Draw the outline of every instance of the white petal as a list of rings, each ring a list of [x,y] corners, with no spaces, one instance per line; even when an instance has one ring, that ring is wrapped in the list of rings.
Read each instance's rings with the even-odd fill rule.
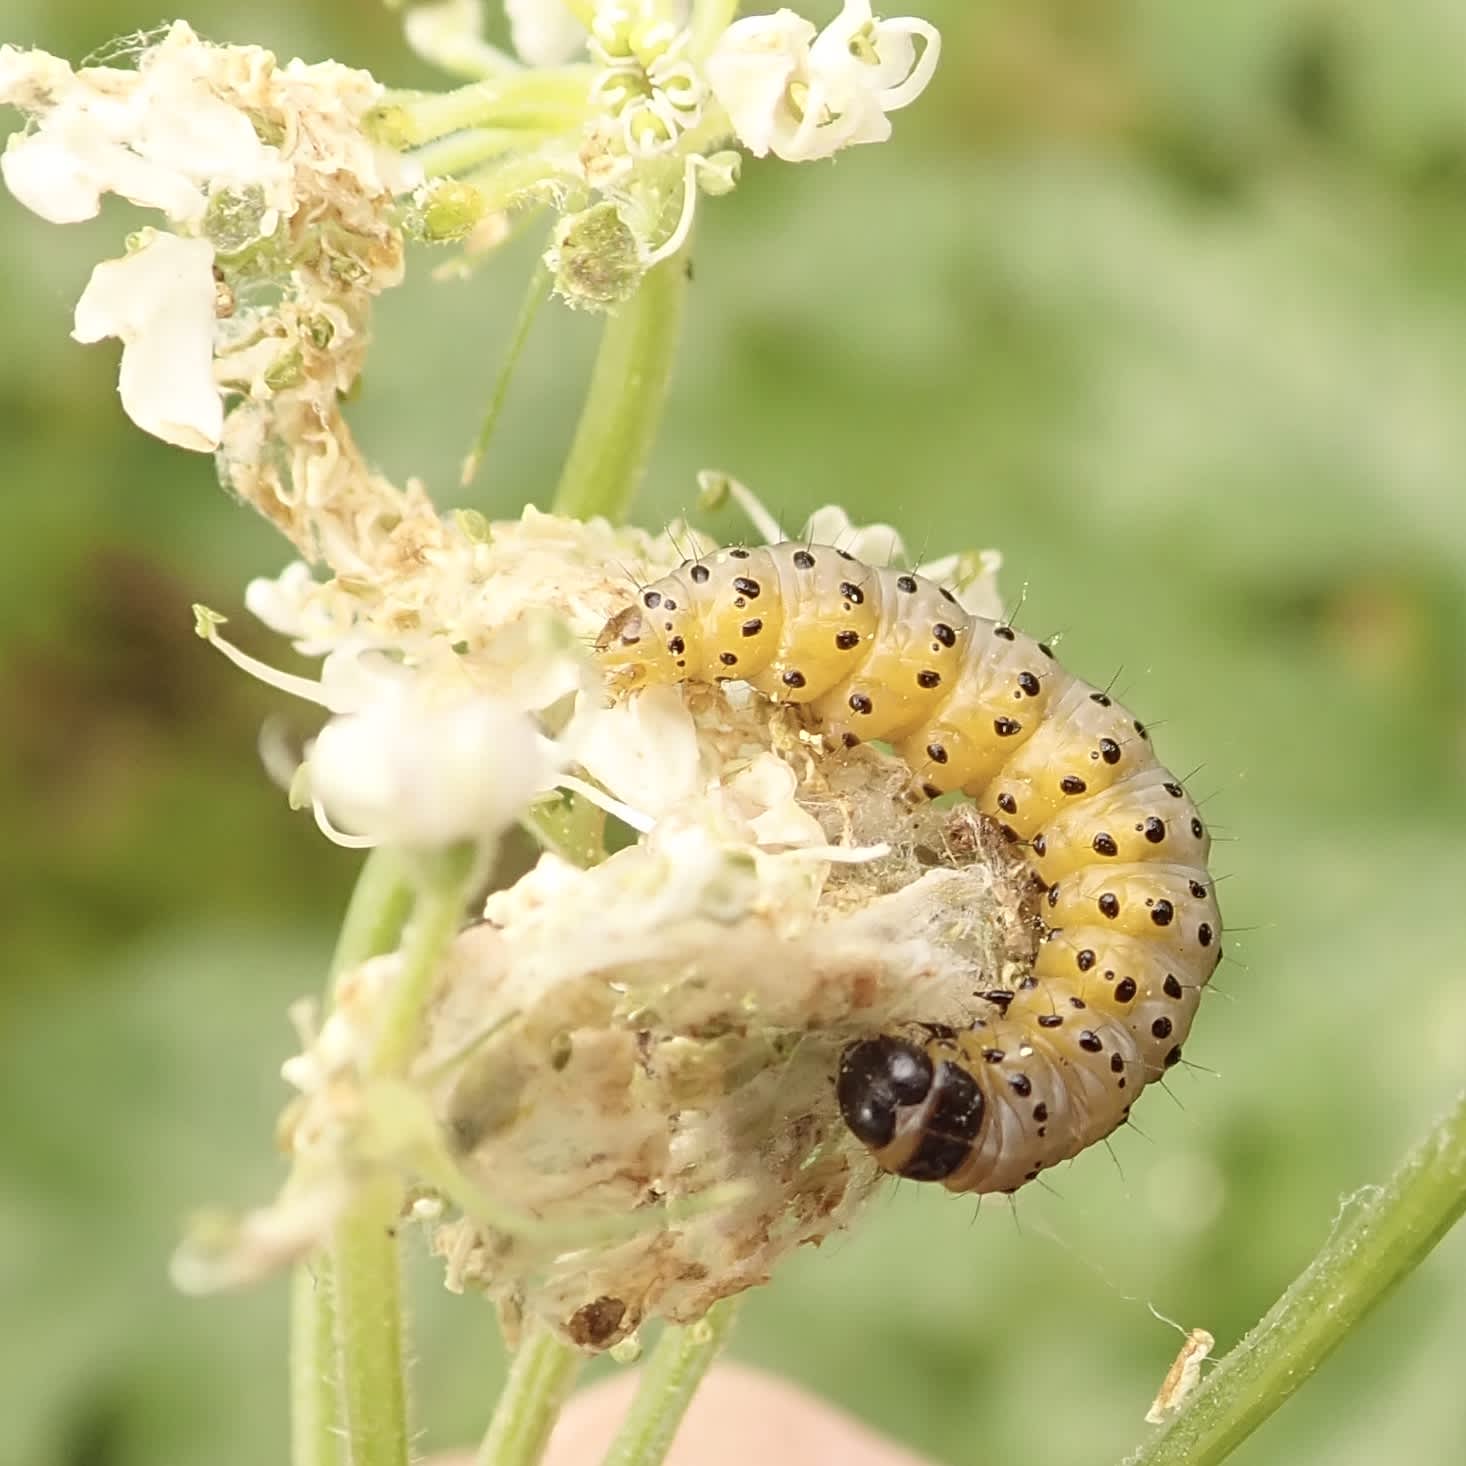
[[[621,801],[652,816],[662,816],[702,794],[703,783],[696,726],[676,687],[651,687],[613,707],[580,709],[563,742],[568,756]]]
[[[810,66],[828,79],[850,72],[856,75],[873,72],[876,68],[851,51],[850,42],[857,32],[872,23],[871,9],[867,0],[848,0],[840,13],[820,34],[811,47]]]
[[[889,524],[879,523],[857,526],[842,506],[830,505],[816,510],[807,521],[799,537],[814,545],[828,545],[846,551],[865,563],[878,566],[904,562],[906,555],[904,543],[898,531]]]
[[[40,133],[28,134],[12,134],[0,159],[0,173],[15,200],[50,223],[79,222],[96,216],[100,207],[100,189],[91,170],[55,138]]]
[[[764,156],[771,150],[778,151],[776,140],[798,126],[799,119],[791,110],[788,98],[790,84],[805,77],[809,45],[816,35],[815,26],[786,8],[773,15],[747,17],[728,27],[704,65],[711,90],[728,114],[738,139],[756,156]]]
[[[931,79],[940,53],[940,37],[935,27],[920,19],[904,17],[874,22],[868,0],[848,0],[840,16],[823,31],[811,47],[811,70],[826,81],[840,111],[858,92],[876,97],[883,111],[894,111],[916,100]],[[850,42],[860,32],[868,29],[868,37],[853,51]],[[918,60],[914,38],[919,36],[926,43]]]
[[[746,822],[755,841],[764,846],[825,846],[828,840],[818,821],[797,802],[798,780],[792,768],[773,753],[764,753],[757,756],[749,766],[725,782],[722,793],[732,809]]]
[[[202,82],[182,79],[157,95],[140,98],[135,125],[126,141],[139,155],[158,168],[192,182],[201,210],[209,187],[243,187],[255,184],[270,188],[288,176],[276,149],[263,144],[245,113],[209,92]]]
[[[916,567],[916,572],[950,589],[963,609],[971,614],[997,621],[1005,619],[1011,609],[1005,602],[998,588],[998,574],[1004,561],[1001,553],[992,549],[954,553]]]
[[[0,47],[0,103],[29,111],[52,105],[55,99],[70,83],[73,74],[70,65],[63,59],[37,49],[25,49],[7,44]]]
[[[93,67],[79,72],[43,52],[20,52],[8,47],[0,55],[0,97],[34,114],[33,130],[10,138],[2,165],[7,184],[24,204],[52,222],[73,222],[96,215],[100,196],[111,191],[141,206],[159,209],[177,222],[193,222],[201,217],[211,188],[257,184],[269,189],[282,187],[288,175],[276,149],[262,142],[244,110],[215,94],[199,71],[219,52],[198,42],[189,30],[176,26],[163,43],[145,53],[136,71]]]
[[[308,758],[312,796],[333,827],[353,832],[367,841],[417,848],[439,847],[462,840],[491,840],[521,814],[534,793],[544,785],[547,770],[531,720],[490,696],[467,696],[443,704],[411,691],[378,699],[361,712],[332,719],[316,738]]]
[[[168,443],[199,451],[211,451],[219,445],[223,421],[222,401],[211,370],[216,326],[212,246],[204,240],[186,240],[170,234],[144,230],[144,243],[128,256],[97,265],[75,309],[73,338],[87,344],[113,335],[123,342],[119,387],[125,411],[139,427]]]
[[[51,223],[73,223],[97,216],[102,194],[111,190],[139,206],[156,208],[175,218],[195,217],[203,208],[201,191],[172,170],[152,164],[102,135],[83,118],[74,116],[33,133],[11,135],[0,165],[6,184],[20,203]]]
[[[910,17],[883,22],[878,29],[878,46],[883,62],[878,75],[887,78],[888,60],[891,68],[898,71],[903,64],[906,68],[900,80],[886,78],[880,97],[881,104],[886,111],[898,110],[916,100],[930,82],[940,56],[940,33],[927,22]],[[920,56],[912,66],[908,62],[912,36],[920,36],[925,44]],[[908,39],[904,48],[900,45],[899,37],[904,34]]]
[[[787,161],[812,161],[829,157],[846,146],[887,140],[893,130],[875,97],[863,91],[850,91],[841,80],[838,86],[832,87],[823,73],[814,73],[806,96],[804,115],[797,126],[778,138],[772,147],[776,154]]]
[[[572,60],[585,49],[587,32],[560,0],[504,0],[515,50],[522,59],[534,66],[557,66]]]
[[[272,630],[283,636],[298,639],[305,636],[306,603],[318,585],[307,562],[297,560],[289,564],[275,578],[259,577],[251,580],[246,587],[245,604],[250,613]]]

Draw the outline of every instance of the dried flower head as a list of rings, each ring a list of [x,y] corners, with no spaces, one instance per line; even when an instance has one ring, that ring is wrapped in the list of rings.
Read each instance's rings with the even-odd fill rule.
[[[762,1281],[793,1247],[818,1242],[850,1220],[879,1178],[839,1117],[831,1079],[843,1044],[895,1021],[961,1022],[978,987],[1001,985],[1032,958],[1035,937],[1028,876],[974,815],[914,801],[905,765],[871,748],[847,749],[736,685],[651,689],[632,699],[609,702],[588,658],[588,642],[641,581],[680,563],[690,531],[658,536],[529,513],[519,522],[489,524],[467,515],[442,523],[416,566],[394,561],[376,576],[318,581],[301,565],[251,588],[251,608],[324,664],[320,683],[298,683],[255,669],[349,718],[364,660],[389,656],[394,698],[468,686],[537,729],[536,777],[519,784],[521,810],[589,813],[594,846],[608,810],[641,838],[585,869],[550,850],[457,939],[431,1005],[425,1041],[405,1085],[366,1080],[364,1063],[402,959],[381,957],[343,978],[334,1012],[285,1071],[302,1092],[286,1129],[298,1169],[285,1216],[332,1216],[343,1182],[383,1164],[426,1185],[453,1210],[433,1227],[450,1285],[493,1297],[511,1326],[533,1314],[584,1348],[609,1348],[650,1318],[694,1320],[715,1300]],[[194,1285],[252,1272],[248,1258],[191,1251],[185,1274]],[[835,509],[812,524],[901,554],[894,530],[858,531]],[[963,595],[986,610],[994,603],[990,562]],[[257,1218],[233,1236],[275,1240],[292,1229]],[[376,746],[436,737],[400,722]],[[503,804],[470,830],[488,840],[503,823]],[[717,480],[760,517],[764,513],[741,486]]]
[[[373,475],[358,451],[339,404],[364,362],[370,299],[403,275],[403,243],[392,202],[420,181],[418,166],[369,139],[363,122],[383,93],[369,74],[330,62],[283,64],[261,47],[207,44],[181,21],[136,47],[135,66],[72,67],[45,52],[0,48],[0,98],[30,115],[29,129],[10,138],[0,165],[13,194],[44,218],[65,223],[94,216],[108,191],[163,213],[175,232],[144,230],[123,259],[100,263],[78,306],[75,335],[84,342],[117,335],[124,343],[121,384],[124,408],[142,428],[179,446],[218,453],[224,482],[273,521],[306,553],[346,567],[359,557],[359,542],[410,517],[412,502]]]
[[[764,1281],[794,1247],[819,1242],[851,1220],[879,1177],[839,1117],[831,1078],[844,1043],[894,1021],[961,1021],[980,974],[1001,982],[1033,955],[1023,875],[965,812],[910,811],[905,775],[873,755],[852,762],[803,743],[791,723],[760,708],[760,729],[708,696],[699,724],[741,744],[749,764],[702,802],[661,818],[644,841],[583,872],[546,855],[531,876],[488,902],[484,922],[461,937],[433,1012],[427,1065],[438,1070],[432,1105],[458,1165],[477,1187],[540,1219],[585,1228],[583,1245],[546,1248],[533,1229],[517,1235],[471,1210],[439,1227],[434,1244],[447,1260],[450,1286],[482,1290],[513,1319],[530,1312],[584,1347],[609,1347],[650,1317],[692,1321],[718,1299]]]

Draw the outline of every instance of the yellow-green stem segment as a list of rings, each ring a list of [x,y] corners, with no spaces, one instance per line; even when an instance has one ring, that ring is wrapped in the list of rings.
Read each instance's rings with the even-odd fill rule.
[[[341,1411],[347,1466],[409,1466],[409,1434],[403,1350],[402,1296],[396,1231],[403,1191],[398,1178],[382,1175],[366,1186],[333,1231],[331,1251]]]
[[[389,92],[367,118],[368,132],[388,146],[400,149],[422,145],[466,128],[515,128],[527,134],[556,134],[575,130],[583,122],[591,73],[586,66],[518,72],[472,83],[444,93],[420,92]]]
[[[425,1009],[442,955],[462,923],[469,880],[476,864],[476,852],[470,845],[419,857],[416,869],[418,892],[400,950],[400,967],[383,1012],[375,1044],[366,1062],[364,1078],[395,1078],[404,1075],[418,1049]]]
[[[581,1355],[543,1324],[531,1323],[515,1354],[507,1385],[496,1406],[493,1420],[475,1458],[475,1466],[538,1466],[556,1420],[581,1365]]]
[[[321,1254],[297,1266],[292,1281],[290,1354],[291,1466],[340,1466],[343,1436],[338,1383],[334,1282],[329,1255]],[[396,852],[381,847],[366,857],[350,900],[330,967],[330,981],[374,955],[395,949],[412,904],[413,893]]]
[[[736,1297],[716,1303],[699,1323],[665,1329],[644,1369],[633,1403],[604,1460],[604,1466],[661,1466],[699,1384],[723,1346],[735,1320],[739,1301]]]
[[[402,1293],[396,1231],[403,1198],[403,1180],[385,1172],[367,1182],[332,1231],[330,1254],[338,1400],[347,1466],[409,1466],[409,1431],[403,1353]],[[399,971],[386,1001],[375,1044],[362,1068],[364,1081],[397,1079],[405,1075],[419,1044],[424,1009],[440,962],[459,925],[468,886],[475,867],[474,852],[466,847],[417,858],[407,878],[415,890],[411,918],[402,937]],[[360,957],[361,949],[385,940],[394,923],[400,927],[401,891],[384,874],[377,920],[365,899],[350,912],[338,957]],[[361,946],[351,934],[354,926],[363,934]]]
[[[1411,1150],[1385,1186],[1367,1188],[1344,1203],[1327,1244],[1261,1321],[1221,1363],[1162,1433],[1128,1458],[1125,1466],[1216,1466],[1296,1391],[1358,1323],[1428,1255],[1466,1210],[1466,1095],[1464,1091],[1451,1111]]]
[[[395,949],[413,905],[413,890],[399,854],[390,848],[380,847],[370,852],[363,864],[350,900],[330,966],[330,986],[342,974],[372,957]],[[327,1000],[332,995],[328,985]]]
[[[552,507],[555,512],[584,520],[599,515],[619,523],[626,518],[642,481],[662,415],[681,332],[688,281],[688,266],[685,248],[648,271],[636,293],[607,319],[586,401]]]
[[[332,1281],[325,1257],[297,1265],[292,1276],[290,1331],[291,1419],[291,1466],[340,1466],[340,1431],[339,1404],[336,1387],[335,1315],[330,1294]]]
[[[501,416],[515,368],[526,344],[535,318],[549,293],[550,278],[548,269],[542,259],[536,262],[526,289],[511,337],[474,445],[464,465],[461,480],[464,485],[470,482],[479,470]]]

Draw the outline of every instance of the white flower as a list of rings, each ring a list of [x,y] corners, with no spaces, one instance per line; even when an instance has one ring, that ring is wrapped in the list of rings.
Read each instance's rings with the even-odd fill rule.
[[[841,506],[827,505],[810,514],[798,537],[811,543],[834,545],[865,563],[880,566],[906,563],[906,549],[900,533],[890,524],[879,522],[858,526]]]
[[[748,824],[751,837],[759,846],[816,847],[827,854],[828,841],[818,821],[798,803],[799,781],[794,768],[771,752],[758,754],[750,765],[728,779],[724,785],[727,802]]]
[[[554,787],[559,754],[512,692],[481,690],[457,658],[414,665],[371,645],[359,634],[347,634],[324,659],[319,680],[282,672],[242,652],[218,633],[223,617],[196,605],[196,632],[248,674],[334,714],[310,746],[291,784],[292,804],[310,806],[321,831],[338,844],[354,847],[394,844],[412,848],[434,848],[464,840],[491,842],[519,817],[535,796]],[[285,619],[290,613],[282,597],[273,597],[267,610]]]
[[[786,9],[773,15],[749,17],[730,26],[704,65],[711,90],[729,114],[736,135],[755,156],[763,157],[772,149],[779,152],[779,140],[796,132],[800,120],[791,103],[790,87],[808,74],[809,44],[817,33],[813,23]]]
[[[75,310],[73,338],[87,344],[113,335],[124,342],[118,386],[126,414],[143,430],[173,445],[206,452],[219,446],[223,422],[222,400],[213,375],[216,297],[212,245],[201,239],[186,239],[148,229],[140,232],[140,246],[122,258],[97,264]]]
[[[202,218],[212,190],[253,185],[277,187],[283,173],[277,151],[260,140],[246,113],[215,95],[204,72],[209,48],[200,46],[192,31],[180,21],[136,71],[99,67],[76,71],[46,52],[0,47],[0,101],[38,114],[33,130],[10,136],[0,167],[7,184],[19,201],[48,221],[68,224],[96,216],[102,195],[111,191],[141,206],[157,208],[175,222],[195,223]]]
[[[642,695],[606,708],[583,708],[567,732],[565,743],[568,755],[617,798],[654,820],[685,805],[702,794],[707,781],[701,774],[697,729],[677,687],[648,688]]]
[[[728,113],[738,139],[758,157],[771,152],[789,162],[826,158],[845,146],[887,140],[892,130],[887,114],[916,100],[931,79],[940,52],[939,32],[925,21],[908,17],[876,21],[867,0],[847,0],[839,16],[817,36],[814,25],[789,9],[737,21],[724,33],[705,66],[710,87]],[[925,42],[919,56],[913,39],[918,36]]]
[[[360,368],[365,349],[367,299],[402,275],[402,237],[392,198],[420,182],[421,167],[373,141],[363,122],[384,91],[369,74],[334,64],[279,63],[260,47],[210,46],[179,20],[153,45],[144,37],[130,48],[136,67],[73,67],[48,53],[0,46],[0,101],[28,114],[28,128],[7,141],[0,169],[19,200],[52,222],[93,218],[107,192],[161,211],[176,226],[173,234],[144,231],[126,258],[99,265],[77,307],[74,336],[84,342],[117,335],[124,343],[120,387],[125,409],[140,427],[170,443],[200,451],[222,450],[221,473],[230,488],[259,506],[309,550],[348,538],[338,525],[374,526],[359,491],[368,474],[340,417],[339,401]],[[281,288],[235,293],[227,277],[215,291],[215,254],[230,269],[247,253],[252,283]],[[242,398],[224,422],[219,388]],[[406,505],[398,502],[383,515],[400,526]]]
[[[1004,601],[998,586],[998,574],[1003,564],[1002,553],[992,548],[978,551],[963,551],[950,554],[917,566],[915,572],[950,589],[960,606],[970,614],[994,621],[1006,621],[1013,612],[1011,604]]]
[[[522,59],[534,66],[557,66],[569,61],[583,51],[587,38],[586,29],[560,0],[504,0],[514,48]]]
[[[271,630],[294,641],[296,650],[306,656],[323,656],[341,641],[350,624],[344,607],[325,603],[315,595],[318,585],[308,564],[298,560],[290,563],[276,578],[257,577],[246,585],[245,605],[249,612]]]
[[[622,146],[628,155],[648,157],[672,151],[683,133],[699,125],[707,89],[696,67],[684,57],[692,38],[685,24],[686,6],[658,4],[653,0],[607,0],[598,7],[590,44],[590,54],[601,68],[591,89],[591,101],[613,119]]]
[[[940,50],[940,35],[929,23],[909,16],[876,21],[868,0],[847,0],[840,14],[821,34],[810,49],[812,70],[829,86],[833,97],[866,93],[874,95],[883,113],[898,110],[919,98],[934,73]],[[913,36],[920,36],[926,44],[918,58]]]
[[[410,675],[398,683],[384,682],[377,695],[358,711],[331,719],[313,742],[307,765],[312,803],[323,830],[346,843],[434,848],[465,840],[491,841],[513,822],[549,777],[539,738],[530,719],[493,695],[468,693],[447,699],[414,687]]]

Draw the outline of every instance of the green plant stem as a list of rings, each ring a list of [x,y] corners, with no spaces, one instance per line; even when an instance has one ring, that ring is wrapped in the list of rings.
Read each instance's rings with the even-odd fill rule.
[[[369,958],[395,949],[412,908],[414,894],[398,852],[380,846],[370,852],[363,864],[349,902],[329,969],[331,982]]]
[[[541,257],[536,263],[525,292],[511,337],[474,445],[463,466],[461,484],[466,486],[478,472],[501,416],[515,368],[522,353],[539,310],[548,296],[550,280],[548,268]]]
[[[292,1278],[290,1351],[291,1365],[291,1466],[338,1466],[340,1459],[340,1421],[336,1379],[334,1338],[335,1314],[330,1297],[331,1281],[324,1257],[311,1264],[297,1264]]]
[[[469,880],[475,865],[475,849],[466,845],[423,858],[420,868],[420,883],[410,922],[402,940],[400,973],[389,997],[375,1043],[365,1066],[365,1078],[404,1076],[419,1045],[424,1011],[442,955],[462,922]]]
[[[608,318],[577,431],[552,505],[554,512],[582,519],[600,515],[618,523],[626,518],[642,479],[664,407],[680,335],[687,289],[685,248],[648,271],[635,295]]]
[[[292,1466],[337,1466],[341,1458],[342,1423],[338,1385],[334,1284],[330,1256],[322,1254],[296,1267],[292,1282],[290,1360]],[[330,966],[330,982],[370,957],[394,949],[412,906],[413,893],[397,853],[380,847],[367,856],[349,902]]]
[[[347,1466],[409,1466],[409,1439],[403,1353],[402,1301],[396,1226],[402,1202],[402,1185],[397,1179],[384,1174],[367,1185],[333,1231],[331,1255],[335,1309],[335,1345],[340,1366],[339,1387]]]
[[[1428,1254],[1466,1210],[1466,1095],[1464,1091],[1451,1111],[1412,1149],[1384,1187],[1370,1187],[1345,1201],[1329,1240],[1311,1263],[1248,1336],[1221,1363],[1164,1432],[1129,1457],[1125,1466],[1207,1466],[1223,1460],[1303,1383],[1353,1328],[1401,1282]]]
[[[716,1303],[701,1322],[684,1327],[669,1326],[662,1335],[645,1367],[633,1402],[604,1459],[604,1466],[661,1466],[699,1384],[722,1347],[735,1320],[739,1301],[736,1297]]]
[[[400,1276],[396,1229],[403,1198],[402,1180],[385,1172],[367,1183],[332,1231],[330,1264],[333,1287],[339,1399],[348,1466],[407,1466],[409,1449]],[[474,851],[467,847],[419,859],[412,872],[417,894],[400,949],[400,967],[373,1046],[363,1066],[365,1080],[393,1080],[405,1075],[420,1040],[424,1009],[444,952],[458,928],[474,863]],[[387,886],[383,893],[391,906],[397,906],[396,886]],[[385,931],[362,914],[362,931]]]
[[[525,135],[516,129],[502,128],[474,128],[460,131],[429,143],[414,152],[413,157],[425,177],[431,179],[449,175],[456,176],[517,151],[522,155],[525,144]]]
[[[442,93],[390,92],[368,118],[368,131],[385,144],[399,149],[421,145],[465,128],[501,127],[548,133],[572,131],[584,121],[591,72],[588,66],[579,66],[519,72],[474,83]]]
[[[530,1326],[516,1353],[506,1386],[496,1406],[493,1419],[475,1458],[476,1466],[537,1466],[549,1441],[550,1433],[582,1363],[580,1355],[547,1327],[537,1323]]]

